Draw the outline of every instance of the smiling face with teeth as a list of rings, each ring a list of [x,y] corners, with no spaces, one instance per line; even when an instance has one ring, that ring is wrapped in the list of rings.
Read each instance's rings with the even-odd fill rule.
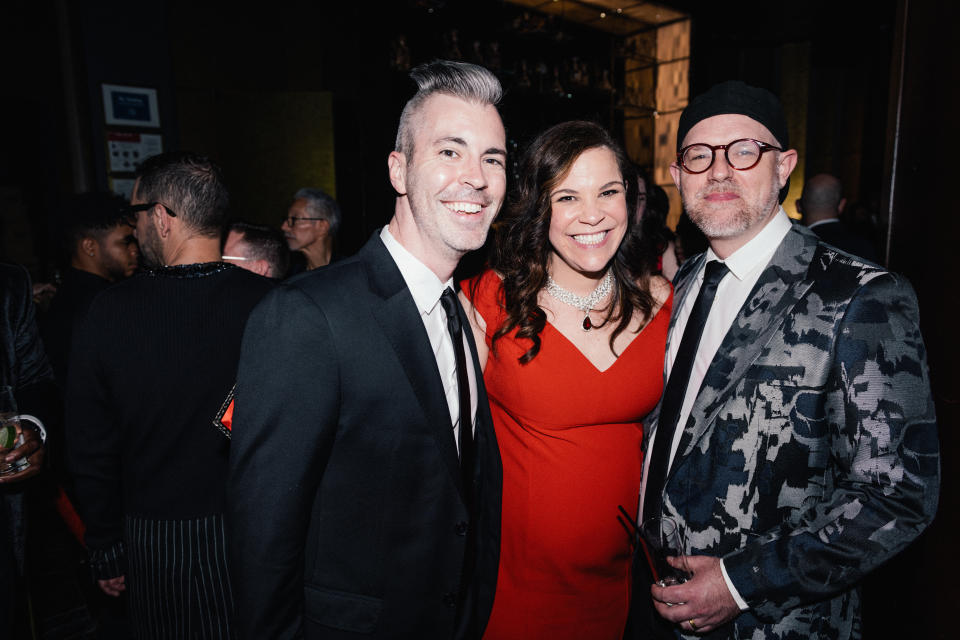
[[[552,251],[549,258],[548,271],[557,283],[573,291],[589,293],[595,286],[595,280],[603,276],[607,266],[614,257],[627,230],[628,220],[624,182],[615,153],[607,147],[595,147],[585,151],[576,158],[569,171],[550,192],[551,206],[549,236]]]
[[[412,128],[413,158],[398,151],[391,152],[388,162],[392,184],[398,193],[397,206],[390,230],[401,244],[444,280],[451,274],[460,258],[467,252],[481,247],[486,239],[490,224],[501,207],[506,189],[505,152],[506,147],[504,127],[495,106],[469,102],[449,95],[437,94],[427,99],[416,113]]]

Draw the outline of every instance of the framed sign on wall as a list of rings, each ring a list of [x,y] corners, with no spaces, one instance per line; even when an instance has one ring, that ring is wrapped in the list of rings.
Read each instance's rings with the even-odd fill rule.
[[[109,84],[102,84],[103,99],[106,124],[151,128],[160,128],[160,123],[157,99],[157,90],[152,88],[126,86]]]

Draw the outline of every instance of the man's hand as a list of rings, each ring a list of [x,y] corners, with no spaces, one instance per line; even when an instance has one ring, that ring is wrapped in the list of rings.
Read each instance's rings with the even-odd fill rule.
[[[711,631],[736,617],[740,611],[723,578],[719,558],[708,556],[686,556],[686,567],[694,576],[684,584],[664,587],[655,584],[650,588],[655,608],[662,617],[679,625],[683,630],[698,633]],[[671,565],[678,568],[682,567],[681,560],[676,558],[667,558]]]
[[[34,303],[41,306],[45,309],[57,291],[57,287],[55,285],[48,283],[33,283],[32,288],[32,295]]]
[[[16,473],[0,477],[0,484],[17,482],[31,477],[40,473],[44,456],[44,448],[38,433],[33,428],[22,428],[24,441],[21,445],[11,450],[3,456],[4,463],[10,463],[25,457],[29,463],[28,467]]]
[[[102,579],[98,580],[98,584],[103,592],[110,596],[117,597],[126,589],[125,584],[125,575],[120,576],[108,579]]]

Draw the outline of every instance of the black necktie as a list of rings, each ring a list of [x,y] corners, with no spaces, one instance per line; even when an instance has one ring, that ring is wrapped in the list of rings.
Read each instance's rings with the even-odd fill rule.
[[[453,290],[447,287],[440,299],[447,316],[447,322],[456,360],[460,423],[458,439],[464,495],[468,502],[472,500],[473,487],[474,451],[474,445],[472,429],[471,402],[466,360],[463,344],[462,325],[460,318],[460,305]]]
[[[462,325],[460,317],[461,307],[453,290],[447,287],[440,298],[447,316],[448,328],[452,342],[456,361],[460,422],[458,438],[463,495],[469,514],[469,523],[459,523],[456,527],[457,534],[466,535],[463,567],[460,587],[457,597],[457,618],[468,631],[464,637],[475,638],[473,604],[470,598],[472,591],[476,560],[476,537],[477,519],[473,477],[475,458],[475,449],[472,429],[471,402],[466,359],[463,344]]]
[[[718,261],[711,261],[706,264],[704,280],[687,322],[677,354],[664,392],[653,449],[648,470],[644,494],[643,520],[659,516],[662,503],[662,495],[670,460],[670,454],[679,416],[686,393],[690,375],[697,353],[702,333],[719,284],[728,271],[727,265]]]

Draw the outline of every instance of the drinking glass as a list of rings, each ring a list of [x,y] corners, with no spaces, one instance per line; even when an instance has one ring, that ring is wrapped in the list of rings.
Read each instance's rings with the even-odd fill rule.
[[[43,425],[36,417],[18,412],[12,388],[8,386],[0,386],[0,476],[11,475],[22,471],[31,465],[25,456],[12,462],[7,462],[3,459],[11,450],[23,444],[25,440],[22,429],[21,421],[34,422],[43,432]]]
[[[685,558],[685,548],[682,532],[678,522],[674,519],[669,517],[657,517],[644,521],[639,528],[639,544],[654,577],[654,581],[662,587],[679,584],[686,582],[692,575],[685,563],[682,568],[675,568],[667,562],[667,557]]]

